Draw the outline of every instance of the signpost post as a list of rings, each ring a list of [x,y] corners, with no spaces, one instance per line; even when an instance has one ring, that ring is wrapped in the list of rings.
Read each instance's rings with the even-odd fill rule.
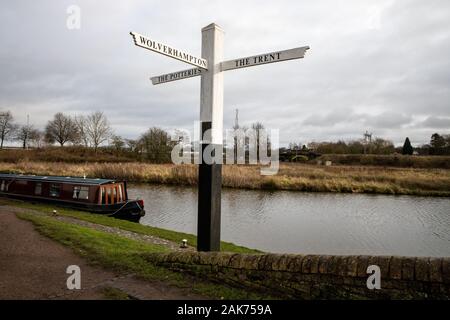
[[[221,205],[222,163],[204,163],[203,156],[205,149],[219,151],[222,159],[223,141],[223,71],[242,68],[283,61],[302,58],[309,47],[302,47],[241,58],[227,61],[223,61],[223,43],[224,31],[214,23],[202,28],[202,59],[134,32],[130,32],[136,45],[190,64],[197,68],[176,72],[150,78],[154,85],[197,76],[201,76],[200,117],[201,133],[200,141],[201,147],[198,183],[198,210],[197,251],[220,251]]]

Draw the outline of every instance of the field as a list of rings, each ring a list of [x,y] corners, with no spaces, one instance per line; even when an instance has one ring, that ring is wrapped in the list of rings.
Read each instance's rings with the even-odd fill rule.
[[[244,165],[223,165],[223,186],[233,188],[283,190],[318,192],[370,193],[401,195],[450,196],[450,170],[431,168],[407,168],[372,166],[343,165],[321,166],[311,164],[289,163],[281,163],[279,173],[273,176],[260,176],[260,166]],[[131,182],[184,185],[197,185],[197,167],[193,165],[151,164],[138,162],[102,163],[78,163],[19,161],[17,162],[0,162],[0,172],[46,175],[79,176],[122,179]]]
[[[142,162],[146,159],[142,154],[125,150],[116,150],[110,147],[100,147],[96,153],[92,148],[87,148],[79,146],[68,146],[66,147],[48,147],[37,149],[6,149],[0,150],[0,162],[15,163],[26,161],[35,162],[93,163]],[[306,162],[310,164],[315,164],[317,160],[325,161],[329,160],[338,165],[365,166],[393,167],[410,168],[450,169],[450,156],[406,156],[398,154],[385,155],[369,154],[325,154],[317,159],[312,159]]]

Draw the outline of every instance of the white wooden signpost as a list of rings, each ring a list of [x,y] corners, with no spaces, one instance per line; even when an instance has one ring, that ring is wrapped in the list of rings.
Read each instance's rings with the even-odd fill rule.
[[[201,161],[204,149],[215,145],[215,150],[222,150],[223,138],[223,71],[242,68],[295,59],[303,58],[308,46],[235,59],[223,62],[223,30],[214,23],[202,28],[202,53],[200,58],[135,32],[130,32],[136,45],[190,64],[196,67],[150,78],[154,85],[197,76],[201,76],[200,116],[201,130],[201,146],[198,185],[198,208],[197,247],[198,251],[220,251],[221,205],[222,165],[217,163],[209,164]]]

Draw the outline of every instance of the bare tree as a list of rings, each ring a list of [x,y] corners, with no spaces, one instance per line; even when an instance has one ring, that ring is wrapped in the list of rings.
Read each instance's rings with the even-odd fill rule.
[[[260,154],[261,137],[263,133],[261,132],[264,130],[264,126],[261,122],[257,122],[252,124],[252,128],[254,131],[256,143],[256,151],[257,159],[258,163],[260,159]]]
[[[77,127],[79,138],[80,141],[86,148],[89,147],[89,137],[86,131],[87,120],[85,116],[81,115],[77,115],[79,116],[75,116],[74,120],[75,124]]]
[[[106,141],[110,138],[112,134],[112,130],[106,117],[102,112],[95,112],[87,116],[86,121],[86,133],[91,145],[94,147],[94,151],[97,152],[98,146]]]
[[[117,135],[113,135],[111,138],[111,144],[114,148],[117,156],[118,156],[123,149],[125,145],[125,142],[123,138]]]
[[[45,134],[42,130],[36,129],[37,130],[33,130],[31,135],[30,136],[30,143],[36,148],[42,148],[45,144]]]
[[[38,137],[39,133],[39,131],[33,127],[33,125],[28,124],[22,126],[17,130],[16,139],[17,140],[21,142],[22,146],[24,149],[28,148],[29,144],[29,142],[34,140]]]
[[[50,143],[58,142],[62,148],[66,142],[71,142],[76,143],[79,138],[79,134],[77,126],[70,116],[67,116],[60,112],[55,114],[53,120],[49,121],[45,129],[46,140]]]
[[[0,149],[4,148],[3,147],[4,141],[8,140],[14,133],[17,128],[17,127],[13,122],[13,117],[10,111],[5,111],[7,112],[0,112],[0,141],[1,139]]]
[[[140,139],[140,143],[146,155],[146,158],[152,162],[159,163],[170,162],[170,153],[172,146],[172,142],[168,133],[162,129],[153,127],[143,134]]]
[[[137,152],[139,149],[139,140],[131,139],[125,139],[126,145],[130,152]]]

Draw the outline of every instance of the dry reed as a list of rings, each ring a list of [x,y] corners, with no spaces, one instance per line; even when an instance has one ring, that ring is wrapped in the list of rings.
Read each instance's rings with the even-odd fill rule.
[[[450,196],[450,170],[446,169],[385,168],[381,167],[351,166],[332,166],[328,167],[305,164],[281,164],[278,174],[273,176],[260,176],[260,166],[242,165],[223,165],[223,186],[234,188],[285,190],[325,192],[378,193],[385,194],[402,194],[436,196]],[[19,161],[15,163],[8,163],[0,162],[0,172],[7,172],[42,175],[80,176],[121,179],[133,182],[186,185],[197,185],[197,167],[193,165],[186,165],[131,163],[96,163],[74,164],[58,162],[39,162]]]

